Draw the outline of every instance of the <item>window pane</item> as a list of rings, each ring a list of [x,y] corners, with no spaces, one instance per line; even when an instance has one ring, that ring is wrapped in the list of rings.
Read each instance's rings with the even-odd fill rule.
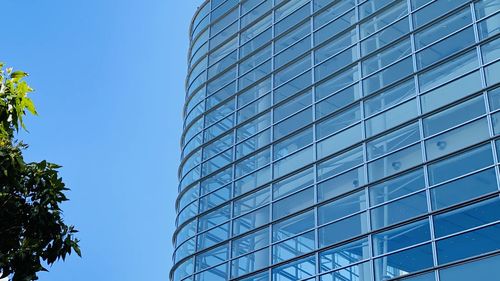
[[[234,201],[233,206],[234,204],[234,217],[269,203],[270,201],[270,192],[269,187],[265,187],[265,188],[258,191],[253,192],[247,196],[244,197],[238,200]]]
[[[385,112],[375,116],[371,118],[366,121],[366,131],[367,137],[372,136],[389,129],[394,127],[415,117],[418,115],[417,108],[417,104],[416,99],[411,99],[411,100],[390,109]]]
[[[274,163],[273,169],[274,173],[274,178],[278,178],[296,170],[308,165],[313,162],[314,153],[313,145],[294,154],[288,156]]]
[[[297,261],[292,262],[276,268],[272,269],[272,281],[283,281],[298,280],[313,276],[315,275],[315,265],[316,263],[314,255]]]
[[[310,185],[314,183],[314,177],[313,170],[314,169],[310,168],[305,170],[286,178],[276,182],[273,185],[273,198],[276,199],[280,198],[286,195]]]
[[[343,194],[353,190],[365,184],[366,182],[364,175],[364,171],[363,167],[359,167],[350,171],[334,177],[326,181],[322,182],[318,185],[318,201],[323,201]]]
[[[432,135],[444,130],[472,119],[486,113],[484,101],[483,97],[479,96],[448,109],[433,115],[423,120],[424,134],[427,136]]]
[[[439,209],[473,199],[485,194],[491,193],[498,190],[496,177],[494,169],[490,169],[459,179],[431,189],[431,201],[434,209]]]
[[[236,239],[232,241],[232,256],[235,257],[242,255],[267,246],[269,243],[269,229],[265,228],[256,232],[251,233],[243,237]]]
[[[432,248],[430,244],[421,246],[386,256],[375,260],[375,281],[382,281],[405,275],[425,269],[433,267],[433,261]]]
[[[233,235],[237,235],[252,230],[269,222],[269,207],[267,206],[257,210],[251,213],[245,215],[238,218],[233,221]]]
[[[320,277],[321,281],[372,281],[371,267],[369,262],[365,262],[349,267],[330,273],[324,275]]]
[[[312,104],[312,94],[310,90],[306,92],[301,94],[274,108],[274,122],[278,122],[298,111]]]
[[[320,271],[322,272],[336,269],[338,268],[347,266],[353,263],[361,261],[370,257],[370,252],[367,238],[362,238],[362,239],[325,251],[320,253]]]
[[[332,158],[322,162],[317,165],[318,180],[322,180],[332,176],[348,170],[363,163],[363,151],[361,146],[360,146]]]
[[[362,140],[362,128],[360,123],[333,135],[321,141],[317,145],[317,157],[322,158],[337,152],[354,144]]]
[[[422,168],[417,170],[401,175],[396,178],[389,180],[369,188],[370,198],[370,202],[372,206],[380,204],[403,196],[424,188],[425,186],[425,181],[423,172]]]
[[[311,231],[306,233],[285,241],[277,244],[273,245],[272,252],[272,257],[273,263],[284,261],[312,251],[315,249],[315,231]]]
[[[397,130],[367,143],[368,161],[378,157],[394,151],[403,147],[411,144],[416,142],[420,140],[419,127],[418,123],[415,123]]]
[[[415,95],[415,84],[413,79],[410,79],[394,87],[385,90],[379,94],[368,99],[364,101],[365,112],[366,116],[370,116],[394,105],[406,99],[407,98]]]
[[[496,197],[484,201],[442,214],[438,215],[434,217],[434,229],[437,238],[465,230],[500,220],[500,198]]]
[[[314,204],[314,189],[315,188],[311,187],[307,189],[294,194],[288,197],[277,202],[273,203],[273,219],[278,219],[285,216],[289,215],[295,212],[303,210],[310,206]]]
[[[367,232],[368,228],[367,222],[366,213],[362,213],[325,226],[319,229],[319,246],[322,247],[338,243],[340,242]]]
[[[273,238],[273,242],[279,241],[293,236],[297,234],[305,231],[314,227],[315,224],[314,219],[314,211],[309,211],[304,213],[297,215],[280,222],[274,224],[272,230]]]
[[[228,249],[228,245],[226,244],[224,245],[216,248],[202,253],[197,255],[196,260],[196,266],[197,270],[201,270],[218,264],[222,262],[227,260],[229,256]]]
[[[414,245],[431,240],[431,236],[429,223],[428,219],[423,220],[406,225],[380,233],[378,233],[372,236],[373,241],[374,253],[376,255],[381,255],[386,253],[391,252]]]
[[[371,182],[387,177],[405,170],[416,166],[422,163],[422,157],[421,146],[419,143],[409,147],[369,163],[368,166],[368,173],[370,181]]]
[[[433,110],[457,100],[458,100],[480,90],[482,88],[480,75],[478,71],[474,72],[449,83],[434,89],[428,92],[421,96],[422,111],[425,113]]]
[[[479,260],[440,270],[440,281],[453,281],[478,280],[488,280],[492,278],[492,276],[500,276],[500,268],[498,265],[500,262],[500,256],[499,255],[488,258]]]
[[[342,129],[348,126],[353,124],[361,119],[361,109],[359,104],[347,109],[332,116],[317,124],[316,128],[317,138],[319,139],[329,135]]]
[[[341,198],[327,204],[323,205],[318,208],[318,223],[321,225],[338,219],[361,211],[366,209],[367,205],[365,192],[364,190],[354,194]]]
[[[465,152],[434,164],[429,165],[429,179],[431,186],[456,177],[493,164],[493,157],[490,145],[486,145]]]
[[[273,152],[274,154],[273,158],[278,159],[294,152],[312,143],[313,141],[313,134],[312,127],[309,128],[287,138],[275,144]]]
[[[428,160],[432,160],[442,156],[465,148],[473,144],[480,142],[489,138],[488,124],[486,118],[483,118],[467,124],[432,138],[425,141],[426,149]]]
[[[358,99],[361,98],[361,93],[357,90],[360,88],[356,85],[353,85],[319,102],[316,106],[316,119],[318,119],[341,109]]]
[[[437,242],[437,251],[439,264],[443,264],[474,256],[485,253],[491,252],[500,249],[500,224],[497,224],[490,226],[448,238]]]
[[[404,221],[416,216],[427,213],[427,198],[425,192],[423,192],[398,200],[376,208],[371,210],[372,226],[373,229],[377,229],[391,225],[400,222]]]
[[[231,276],[236,277],[258,270],[267,266],[269,266],[269,251],[268,247],[253,253],[239,258],[232,261],[232,271]]]

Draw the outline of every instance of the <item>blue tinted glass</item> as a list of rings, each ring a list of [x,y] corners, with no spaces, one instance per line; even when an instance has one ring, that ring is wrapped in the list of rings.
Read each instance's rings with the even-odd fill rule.
[[[273,199],[277,199],[300,189],[307,186],[311,185],[314,181],[314,172],[312,168],[310,168],[305,170],[298,173],[276,182],[273,185]]]
[[[313,256],[289,263],[279,267],[272,270],[272,277],[273,281],[281,281],[300,280],[309,277],[314,276],[315,272],[315,268],[316,260],[314,256]]]
[[[315,224],[314,221],[314,212],[308,210],[308,212],[294,216],[283,221],[277,223],[273,225],[273,241],[277,241],[282,240],[307,230],[313,228]]]
[[[338,196],[353,190],[365,184],[364,170],[363,167],[359,167],[343,174],[334,177],[319,184],[318,185],[318,201],[321,201]]]
[[[367,143],[368,160],[371,160],[375,158],[391,152],[416,142],[420,140],[419,127],[418,123],[414,123],[410,125],[385,135]]]
[[[339,110],[343,108],[361,97],[357,85],[353,85],[319,102],[316,106],[316,119],[320,118],[327,115]]]
[[[423,123],[426,136],[432,135],[472,119],[486,113],[484,100],[482,96],[480,96],[464,102],[451,108],[450,108],[424,119]]]
[[[273,205],[273,219],[278,219],[285,216],[289,215],[295,212],[303,210],[315,203],[314,202],[314,186],[307,189],[294,194],[286,198],[276,202]]]
[[[499,255],[479,260],[444,269],[440,270],[440,281],[458,281],[481,280],[490,280],[492,281],[500,275],[500,267],[498,266],[500,263],[500,255]]]
[[[427,198],[425,192],[423,192],[401,199],[376,208],[371,210],[372,228],[377,229],[397,223],[411,218],[419,215],[427,213]]]
[[[491,199],[471,205],[446,213],[438,215],[434,217],[434,228],[436,237],[446,236],[447,235],[458,232],[495,221],[500,220],[500,198],[496,197]]]
[[[241,234],[245,232],[250,231],[269,222],[269,206],[267,206],[237,218],[233,222],[233,234],[236,235]]]
[[[350,169],[363,163],[363,152],[362,147],[358,147],[353,149],[334,157],[327,160],[317,165],[318,180],[322,180]]]
[[[320,247],[331,245],[359,235],[368,232],[368,227],[366,217],[366,213],[362,213],[351,217],[334,223],[326,226],[319,229],[319,243]]]
[[[480,142],[489,138],[489,132],[487,118],[482,118],[446,132],[425,141],[426,151],[429,160],[431,160],[453,152],[462,150],[467,147]]]
[[[500,140],[498,141],[496,141],[496,149],[497,157],[500,158]]]
[[[321,281],[367,281],[372,280],[372,278],[370,262],[361,263],[350,267],[347,267],[337,271],[323,275],[320,278]],[[313,281],[312,279],[308,281]]]
[[[224,245],[216,248],[202,253],[196,256],[196,266],[197,270],[201,270],[218,264],[228,259],[229,255],[228,249],[228,245],[226,244]]]
[[[228,276],[228,265],[226,262],[225,264],[215,267],[203,272],[196,275],[196,281],[222,281],[227,280]]]
[[[439,241],[437,243],[438,264],[444,264],[485,253],[500,249],[500,224],[490,226],[472,231]]]
[[[431,185],[437,184],[439,183],[473,171],[489,165],[493,164],[493,159],[490,145],[486,145],[473,149],[452,157],[431,165],[429,165],[429,181]]]
[[[428,241],[431,239],[431,235],[430,230],[428,218],[424,220],[420,221],[379,233],[372,235],[374,251],[374,255],[380,255],[413,245]]]
[[[409,173],[401,175],[396,178],[389,180],[377,185],[373,186],[369,188],[370,200],[371,206],[376,205],[405,195],[424,188],[425,186],[425,181],[423,172],[422,168]]]
[[[368,238],[365,238],[337,247],[320,253],[320,271],[322,272],[336,269],[366,259],[370,257],[370,253],[368,245]]]
[[[267,266],[269,266],[269,248],[265,248],[248,255],[239,258],[232,261],[232,277],[236,277],[258,270]]]
[[[430,244],[425,245],[421,246],[393,254],[385,257],[379,258],[375,260],[375,281],[382,281],[405,275],[414,272],[433,267],[433,261],[432,248]]]
[[[318,210],[318,220],[319,224],[323,224],[346,216],[360,211],[366,209],[366,198],[364,190],[356,193],[336,200],[332,202],[319,207]]]
[[[254,232],[232,241],[232,257],[240,256],[250,252],[264,247],[269,244],[269,228],[264,228],[264,229]]]
[[[421,146],[418,142],[417,144],[411,146],[403,149],[384,157],[378,159],[368,164],[368,172],[369,178],[371,182],[387,177],[405,170],[416,166],[422,163]]]
[[[352,107],[332,116],[317,124],[316,128],[317,138],[322,138],[340,130],[352,124],[353,124],[361,119],[361,109],[359,104]]]
[[[273,245],[272,250],[272,259],[273,263],[284,261],[312,251],[315,249],[315,231],[311,231],[280,243]]]
[[[493,168],[480,172],[445,184],[432,189],[431,190],[431,200],[433,209],[440,209],[478,197],[484,194],[490,193],[498,190],[496,176],[494,169]]]

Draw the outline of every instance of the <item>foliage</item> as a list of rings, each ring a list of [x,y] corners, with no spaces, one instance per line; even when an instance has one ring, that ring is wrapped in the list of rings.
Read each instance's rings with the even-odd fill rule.
[[[12,281],[26,281],[37,280],[37,273],[46,270],[42,265],[42,261],[49,265],[62,258],[63,259],[73,251],[81,255],[78,244],[79,240],[74,237],[76,232],[75,228],[64,223],[61,210],[59,204],[68,200],[63,193],[68,190],[58,174],[59,165],[44,161],[37,163],[26,163],[23,158],[22,151],[28,147],[15,139],[15,133],[21,129],[25,129],[23,118],[29,111],[33,116],[37,114],[34,104],[27,95],[33,91],[23,79],[28,75],[21,71],[6,70],[0,62],[0,278],[10,276]]]

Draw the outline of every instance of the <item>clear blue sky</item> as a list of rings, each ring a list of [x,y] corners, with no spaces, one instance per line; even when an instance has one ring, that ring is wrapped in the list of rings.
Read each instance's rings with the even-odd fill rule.
[[[98,280],[115,281],[142,280],[153,281],[168,280],[172,250],[171,240],[175,217],[174,202],[177,191],[176,173],[179,160],[179,139],[182,125],[181,112],[184,94],[184,82],[188,41],[187,32],[191,17],[202,0],[3,0],[0,4],[2,15],[2,30],[0,42],[0,61],[30,73],[29,82],[37,91],[33,96],[41,116],[27,120],[30,133],[20,135],[31,146],[26,155],[29,160],[49,160],[64,166],[61,173],[71,191],[69,195],[71,201],[64,205],[66,222],[79,227],[83,259],[73,256],[65,262],[59,262],[40,276],[40,281],[63,281]]]

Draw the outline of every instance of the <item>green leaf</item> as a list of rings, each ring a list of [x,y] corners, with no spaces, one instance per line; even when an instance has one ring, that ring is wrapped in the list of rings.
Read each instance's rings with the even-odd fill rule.
[[[10,74],[10,76],[11,78],[16,79],[27,77],[29,74],[25,72],[21,71],[15,71]]]

